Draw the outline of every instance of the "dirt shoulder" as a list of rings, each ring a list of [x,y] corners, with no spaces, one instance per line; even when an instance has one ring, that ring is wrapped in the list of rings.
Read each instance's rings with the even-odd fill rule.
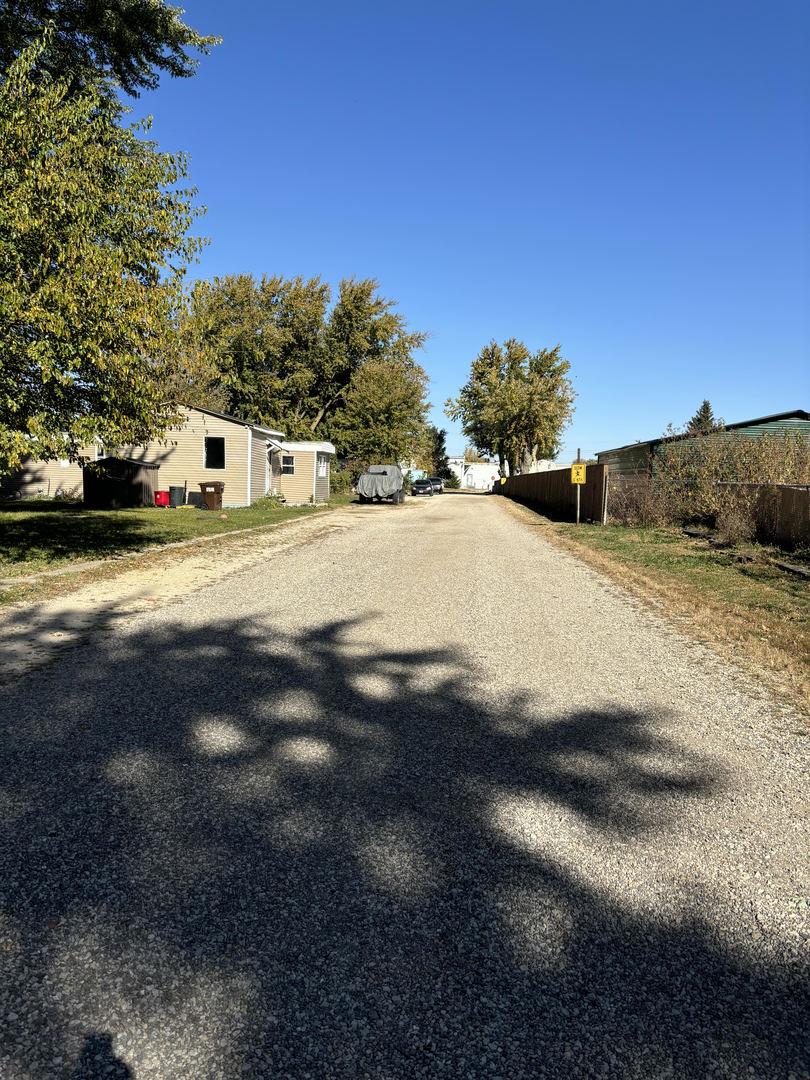
[[[95,564],[82,571],[57,575],[38,581],[36,599],[23,599],[0,608],[0,684],[9,682],[25,673],[49,663],[58,653],[76,645],[89,632],[124,622],[138,612],[171,604],[219,579],[241,572],[289,548],[306,544],[346,524],[346,516],[358,512],[350,507],[335,511],[291,520],[260,529],[216,536],[193,546],[187,544],[173,545],[145,554]]]
[[[670,621],[680,631],[710,648],[719,658],[740,668],[775,696],[810,716],[810,671],[808,667],[810,592],[805,582],[775,570],[759,572],[741,559],[710,553],[704,544],[685,537],[674,542],[672,537],[655,552],[655,539],[642,535],[639,529],[628,544],[586,526],[578,535],[573,526],[555,523],[524,505],[503,498],[502,507],[557,547],[564,549],[623,588]],[[640,557],[642,546],[648,550]]]
[[[124,624],[138,613],[181,602],[183,598],[214,583],[262,565],[284,551],[307,545],[336,531],[357,526],[363,518],[395,513],[407,517],[422,510],[417,500],[408,500],[404,506],[392,507],[387,505],[367,507],[351,504],[254,529],[221,534],[197,542],[168,545],[147,553],[95,563],[85,570],[40,578],[29,594],[0,608],[0,686],[46,665],[64,651],[77,646],[89,634]]]

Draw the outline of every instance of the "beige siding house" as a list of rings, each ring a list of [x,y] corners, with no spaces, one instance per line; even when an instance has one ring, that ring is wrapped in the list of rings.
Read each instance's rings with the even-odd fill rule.
[[[80,463],[66,460],[52,460],[41,462],[31,462],[24,465],[21,471],[13,476],[5,478],[0,485],[0,494],[4,497],[16,497],[29,498],[39,496],[44,498],[69,497],[81,497],[83,482],[82,467]],[[94,462],[101,454],[95,446],[82,448],[81,457]]]
[[[329,442],[285,441],[283,433],[227,415],[195,407],[183,408],[184,421],[167,432],[164,438],[140,446],[90,447],[82,454],[92,461],[109,454],[159,466],[156,490],[183,487],[187,502],[199,502],[202,484],[220,481],[224,484],[222,506],[246,506],[274,491],[291,503],[320,503],[328,501],[330,468],[335,449]],[[77,463],[50,461],[31,464],[4,486],[4,493],[34,496],[53,497],[60,493],[82,495],[82,469]]]
[[[140,447],[133,446],[117,448],[115,454],[136,460],[159,465],[159,489],[166,490],[173,486],[185,487],[187,501],[196,501],[201,491],[201,485],[213,481],[223,481],[223,506],[241,506],[250,504],[268,493],[270,476],[268,461],[273,448],[283,437],[282,433],[226,415],[199,408],[185,408],[185,422],[166,432],[165,437]]]
[[[201,494],[201,485],[213,481],[223,481],[223,506],[246,506],[267,494],[271,487],[271,456],[280,450],[283,433],[209,410],[189,407],[182,409],[184,421],[167,432],[164,438],[140,446],[92,447],[82,454],[92,461],[109,454],[159,466],[156,490],[167,490],[171,487],[184,487],[187,501],[197,502]],[[4,492],[28,497],[38,495],[53,497],[60,492],[82,496],[82,468],[76,463],[50,461],[30,464],[4,485]]]
[[[271,463],[272,475],[271,489],[277,490],[289,503],[320,503],[328,501],[330,492],[330,477],[331,461],[335,454],[335,447],[329,442],[284,440],[273,454]]]

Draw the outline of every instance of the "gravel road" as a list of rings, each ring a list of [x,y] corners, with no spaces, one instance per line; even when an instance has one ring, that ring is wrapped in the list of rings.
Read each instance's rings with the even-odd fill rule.
[[[229,1080],[233,1077],[358,1080],[576,1078],[810,1078],[808,748],[804,722],[614,585],[550,545],[498,498],[447,495],[402,506],[351,507],[277,533],[224,544],[181,579],[152,568],[93,608],[87,594],[33,611],[8,611],[0,638],[17,658],[29,634],[40,666],[0,686],[0,1076],[5,1080]]]

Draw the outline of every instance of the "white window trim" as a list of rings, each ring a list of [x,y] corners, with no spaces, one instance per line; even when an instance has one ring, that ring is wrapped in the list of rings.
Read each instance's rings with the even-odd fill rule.
[[[204,470],[208,471],[225,472],[227,465],[227,449],[225,436],[211,435],[203,435],[202,458],[202,466]],[[206,449],[205,445],[208,438],[221,438],[223,441],[223,455],[224,463],[221,469],[210,467],[206,465]]]
[[[281,476],[295,476],[295,454],[281,454]],[[285,459],[292,459],[292,472],[286,472],[285,469],[291,466],[284,466]]]

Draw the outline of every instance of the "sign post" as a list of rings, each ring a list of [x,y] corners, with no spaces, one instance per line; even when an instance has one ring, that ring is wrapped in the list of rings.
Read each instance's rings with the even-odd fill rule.
[[[586,464],[581,462],[581,450],[578,448],[576,463],[572,464],[571,471],[571,483],[576,485],[576,523],[578,527],[580,523],[580,489],[581,485],[586,483]]]

